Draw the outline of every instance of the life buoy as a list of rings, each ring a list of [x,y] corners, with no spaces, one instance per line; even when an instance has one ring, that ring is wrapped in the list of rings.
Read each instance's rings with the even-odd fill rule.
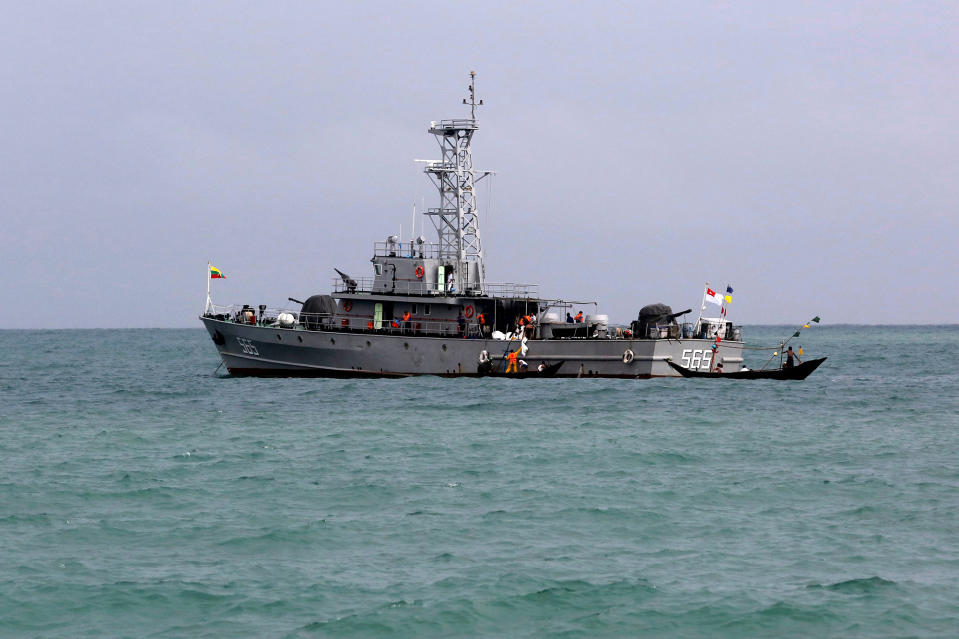
[[[634,358],[634,354],[632,350],[628,349],[624,352],[622,360],[624,364],[630,364]]]
[[[474,310],[472,306],[471,305],[467,305],[464,310],[464,314],[466,318],[472,318],[474,314]]]
[[[425,273],[424,269],[422,265],[418,265],[415,270],[415,274],[418,279],[422,279]]]
[[[353,306],[352,302],[349,300],[345,300],[342,307],[344,311],[345,312],[349,312],[352,310]]]

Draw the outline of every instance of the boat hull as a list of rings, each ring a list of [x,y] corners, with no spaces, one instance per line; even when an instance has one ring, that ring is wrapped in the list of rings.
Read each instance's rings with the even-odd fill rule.
[[[823,358],[808,360],[795,366],[776,369],[743,371],[718,373],[714,372],[691,370],[669,361],[668,365],[684,377],[695,378],[753,379],[798,380],[803,380],[819,367],[827,358]]]
[[[489,339],[464,339],[453,337],[434,337],[359,331],[313,331],[241,324],[209,317],[201,317],[227,369],[232,375],[270,377],[285,376],[308,377],[402,377],[418,375],[459,376],[480,376],[477,366],[480,352],[486,350],[493,359],[496,373],[505,370],[505,353],[520,348],[520,343]],[[702,370],[708,370],[708,353],[714,341],[695,339],[537,339],[527,341],[528,351],[524,358],[533,369],[542,361],[550,365],[562,362],[554,377],[591,377],[624,378],[678,377],[679,373],[668,366],[668,360],[701,362]],[[719,346],[719,358],[728,370],[738,370],[742,362],[742,343],[726,340]]]

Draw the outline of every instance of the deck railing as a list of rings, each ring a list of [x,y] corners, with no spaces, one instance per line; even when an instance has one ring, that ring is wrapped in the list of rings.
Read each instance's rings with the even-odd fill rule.
[[[522,298],[539,299],[539,286],[535,284],[515,283],[487,283],[481,288],[470,290],[468,286],[465,293],[458,290],[448,291],[443,284],[420,281],[409,281],[397,280],[387,292],[394,295],[465,296],[473,295],[510,298]],[[374,292],[375,279],[371,277],[352,278],[354,283],[347,284],[340,277],[330,279],[332,294],[340,294],[369,293]],[[378,289],[378,293],[385,292]]]

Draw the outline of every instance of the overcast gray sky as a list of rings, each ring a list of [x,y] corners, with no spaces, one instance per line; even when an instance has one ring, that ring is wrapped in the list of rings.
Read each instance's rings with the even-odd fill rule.
[[[428,121],[462,116],[469,70],[476,70],[481,129],[474,140],[474,165],[497,170],[490,210],[486,187],[479,190],[489,280],[538,282],[544,295],[597,300],[613,321],[628,322],[644,304],[661,301],[680,309],[699,304],[704,281],[736,288],[729,317],[744,324],[801,322],[818,313],[827,323],[959,322],[957,235],[959,111],[959,4],[949,3],[537,3],[97,2],[7,3],[0,31],[0,296],[5,306],[0,327],[82,327],[195,326],[204,301],[208,258],[229,277],[213,283],[215,301],[276,304],[329,290],[333,265],[356,276],[369,274],[372,242],[409,227],[411,203],[422,199],[435,207],[435,193],[412,159],[437,156]]]

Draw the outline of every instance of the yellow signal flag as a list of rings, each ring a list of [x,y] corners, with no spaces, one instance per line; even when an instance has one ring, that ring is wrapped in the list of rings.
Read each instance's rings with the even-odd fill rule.
[[[803,350],[802,346],[800,346],[798,352],[798,353],[800,356],[803,355]]]
[[[727,304],[731,303],[732,299],[731,295],[725,295],[724,299]]]
[[[810,328],[810,326],[808,323],[803,325],[803,328]]]

